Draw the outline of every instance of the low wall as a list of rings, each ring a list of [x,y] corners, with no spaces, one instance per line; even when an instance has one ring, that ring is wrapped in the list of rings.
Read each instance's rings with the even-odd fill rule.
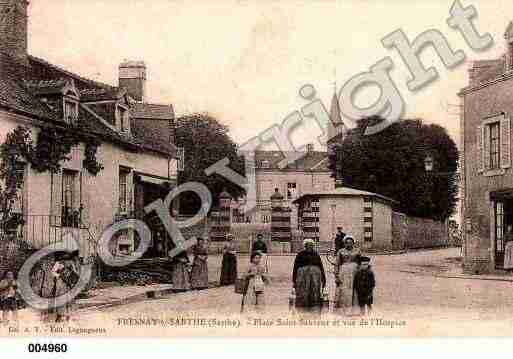
[[[449,238],[448,228],[445,222],[440,222],[429,219],[410,217],[404,214],[393,211],[392,216],[392,249],[398,250],[405,249],[429,248],[449,246]]]

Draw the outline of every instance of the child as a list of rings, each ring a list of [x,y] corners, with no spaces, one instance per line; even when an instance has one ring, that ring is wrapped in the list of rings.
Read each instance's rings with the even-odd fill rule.
[[[4,324],[8,324],[8,312],[11,312],[13,321],[17,322],[17,304],[16,299],[17,287],[17,283],[12,272],[8,271],[4,279],[0,283],[0,295],[2,303],[2,320]]]
[[[245,294],[243,298],[244,305],[249,305],[253,306],[255,310],[260,312],[263,311],[265,304],[264,289],[265,291],[265,284],[268,283],[267,273],[263,265],[262,260],[262,255],[258,252],[254,252],[251,256],[251,260],[247,274],[248,286]]]
[[[372,309],[373,299],[373,291],[375,287],[375,277],[371,267],[369,264],[370,262],[370,258],[361,256],[358,261],[359,266],[355,275],[354,282],[354,289],[357,297],[361,315],[364,315],[367,307],[367,313],[370,313]]]

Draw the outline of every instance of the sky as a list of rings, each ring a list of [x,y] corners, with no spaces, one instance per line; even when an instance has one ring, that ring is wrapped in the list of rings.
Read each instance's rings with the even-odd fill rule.
[[[462,0],[462,6],[475,5],[478,15],[474,22],[480,34],[491,33],[495,44],[488,50],[478,53],[469,48],[461,35],[445,24],[453,1],[435,0],[316,0],[307,1],[291,0],[272,1],[268,0],[197,0],[193,1],[161,0],[31,0],[29,11],[29,52],[86,77],[117,85],[119,63],[125,60],[144,60],[148,68],[147,98],[149,102],[172,103],[178,115],[196,112],[208,112],[230,128],[230,133],[237,142],[242,143],[274,124],[279,124],[290,114],[308,103],[297,93],[304,84],[312,84],[328,109],[336,86],[340,87],[353,76],[364,71],[386,56],[390,56],[395,65],[391,75],[406,103],[406,117],[414,117],[444,126],[459,145],[459,101],[457,93],[468,81],[467,69],[472,60],[499,57],[505,50],[503,35],[507,25],[513,18],[513,2],[509,0]],[[463,49],[468,60],[453,70],[446,69],[434,51],[427,47],[420,57],[426,66],[434,65],[440,74],[438,79],[418,92],[410,93],[405,84],[410,75],[396,51],[385,49],[381,44],[381,38],[401,28],[411,41],[425,30],[436,29],[445,35],[453,50]],[[299,128],[292,136],[295,146],[313,142],[320,132],[316,125],[311,124]],[[375,87],[361,92],[356,101],[359,105],[373,102],[379,94]]]

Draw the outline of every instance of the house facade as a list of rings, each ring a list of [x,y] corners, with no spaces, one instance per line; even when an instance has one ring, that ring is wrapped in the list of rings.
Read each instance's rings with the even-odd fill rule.
[[[475,61],[469,71],[469,84],[459,92],[462,106],[461,129],[463,160],[461,164],[462,178],[462,231],[464,238],[464,270],[473,273],[492,272],[503,268],[505,243],[504,239],[507,232],[513,225],[513,171],[511,167],[511,117],[513,113],[513,24],[510,23],[505,33],[505,39],[508,51],[500,59]]]
[[[344,187],[340,187],[332,190],[320,190],[304,193],[294,201],[298,206],[299,222],[302,238],[312,238],[317,242],[333,242],[339,226],[343,227],[345,233],[350,234],[358,243],[361,248],[368,249],[389,249],[393,247],[392,222],[393,206],[397,203],[393,200],[375,193]]]
[[[284,196],[284,205],[291,208],[291,225],[292,229],[298,229],[298,222],[297,209],[293,202],[296,199],[303,193],[316,190],[328,190],[334,188],[334,181],[331,177],[331,173],[328,167],[328,158],[326,152],[313,150],[313,145],[308,145],[307,150],[299,159],[282,168],[278,164],[285,158],[282,152],[278,151],[255,151],[255,177],[256,189],[257,209],[250,214],[250,216],[244,215],[238,216],[236,211],[234,218],[236,222],[246,222],[267,224],[271,224],[271,197],[277,188],[280,194]]]
[[[0,1],[0,13],[4,14],[0,27],[0,142],[4,142],[8,133],[21,126],[28,128],[35,143],[40,132],[52,128],[94,139],[99,145],[96,150],[96,159],[104,168],[94,175],[85,165],[91,148],[85,141],[74,146],[58,172],[37,171],[29,161],[19,164],[23,175],[23,182],[14,207],[24,219],[18,234],[36,247],[42,247],[57,241],[70,234],[79,239],[82,257],[89,256],[104,229],[123,218],[136,218],[144,220],[151,229],[152,241],[148,255],[164,255],[169,244],[165,230],[151,215],[144,212],[144,206],[165,195],[170,188],[176,185],[177,172],[176,149],[174,145],[174,114],[172,106],[147,103],[145,96],[146,68],[144,62],[128,61],[119,65],[119,84],[110,85],[88,79],[28,54],[27,49],[28,27],[28,2],[24,0]],[[119,253],[132,253],[138,243],[133,233],[121,233],[112,244],[112,251]]]

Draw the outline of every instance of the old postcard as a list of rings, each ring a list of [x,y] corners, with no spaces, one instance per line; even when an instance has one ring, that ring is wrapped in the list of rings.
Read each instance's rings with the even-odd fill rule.
[[[0,338],[234,337],[369,337],[512,336],[513,304],[513,183],[511,117],[513,110],[513,3],[499,0],[421,0],[413,2],[372,0],[190,1],[158,0],[0,0]],[[35,342],[26,349],[31,352],[66,352],[66,344]]]

